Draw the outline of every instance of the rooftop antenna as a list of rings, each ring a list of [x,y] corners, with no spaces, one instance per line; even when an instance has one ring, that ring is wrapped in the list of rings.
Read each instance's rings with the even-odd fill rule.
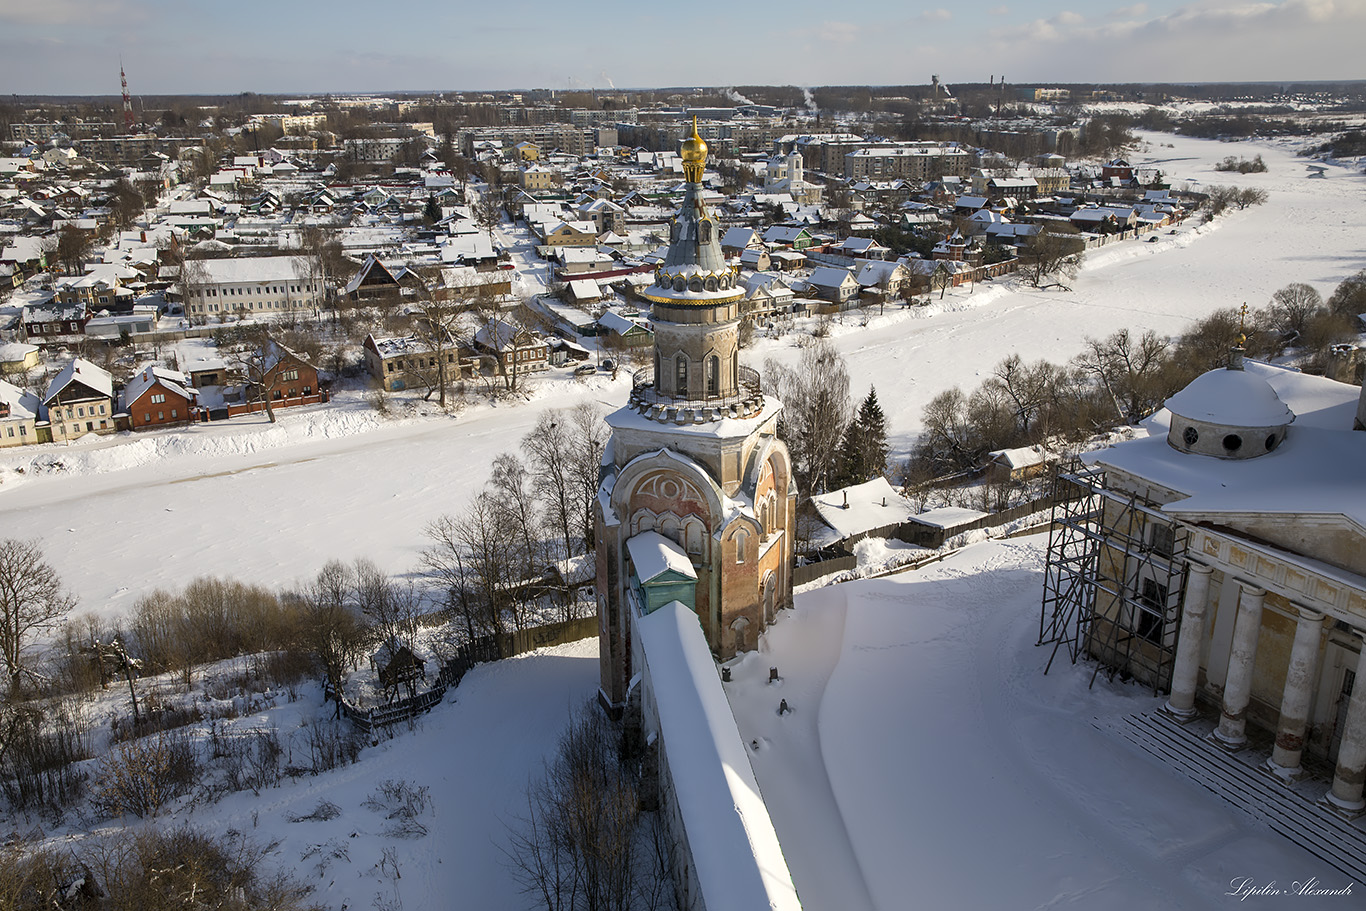
[[[120,56],[120,72],[122,95],[122,100],[124,123],[126,133],[132,133],[134,118],[124,67]]]

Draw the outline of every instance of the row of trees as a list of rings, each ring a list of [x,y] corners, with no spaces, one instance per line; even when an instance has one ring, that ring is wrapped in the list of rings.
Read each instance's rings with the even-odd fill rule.
[[[1244,346],[1249,357],[1268,358],[1296,351],[1307,366],[1320,366],[1327,346],[1356,337],[1355,313],[1366,306],[1366,271],[1345,280],[1326,304],[1312,287],[1297,282],[1277,291],[1267,307],[1246,314],[1228,307],[1208,315],[1177,338],[1166,338],[1150,330],[1138,334],[1124,328],[1105,338],[1088,338],[1085,349],[1065,365],[1044,360],[1028,363],[1015,354],[1003,359],[977,388],[968,392],[956,386],[937,395],[923,411],[923,430],[908,467],[913,477],[931,478],[979,466],[991,450],[1043,443],[1078,442],[1117,424],[1135,424],[1160,408],[1165,400],[1203,372],[1226,365],[1232,348],[1245,336]]]
[[[594,545],[592,505],[599,481],[602,459],[609,435],[599,410],[589,402],[570,409],[551,409],[542,413],[535,427],[522,439],[521,454],[505,452],[494,458],[491,479],[464,510],[439,517],[425,529],[429,543],[422,555],[422,565],[438,593],[438,600],[460,621],[469,637],[501,633],[529,625],[546,605],[544,576],[550,564],[591,551]],[[560,592],[561,619],[575,619],[578,614],[577,603],[570,592]]]

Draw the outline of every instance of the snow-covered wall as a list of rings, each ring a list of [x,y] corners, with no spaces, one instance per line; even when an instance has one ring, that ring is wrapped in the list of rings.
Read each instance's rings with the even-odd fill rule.
[[[767,908],[776,911],[797,911],[801,908],[792,879],[696,614],[676,600],[644,617],[636,616],[638,652],[644,690],[642,705],[645,732],[658,749],[661,808],[685,856],[680,859],[684,905],[692,911],[750,911]]]

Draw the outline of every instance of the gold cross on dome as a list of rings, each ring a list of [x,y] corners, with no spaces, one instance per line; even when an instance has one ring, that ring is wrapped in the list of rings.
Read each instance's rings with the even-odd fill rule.
[[[1244,302],[1240,309],[1240,333],[1244,332],[1245,328],[1245,320],[1248,310],[1248,305]]]

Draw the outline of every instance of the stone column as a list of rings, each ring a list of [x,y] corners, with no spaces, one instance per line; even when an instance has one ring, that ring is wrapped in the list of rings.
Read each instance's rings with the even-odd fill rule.
[[[1341,738],[1334,779],[1326,800],[1331,805],[1354,816],[1366,809],[1366,803],[1363,799],[1363,784],[1366,780],[1366,644],[1358,640],[1362,647],[1356,670],[1356,677]]]
[[[1214,738],[1229,750],[1241,749],[1246,743],[1246,711],[1250,701],[1250,693],[1265,590],[1240,582],[1240,595],[1228,671],[1223,698],[1223,706],[1219,724],[1213,733]]]
[[[1273,754],[1267,768],[1281,776],[1295,778],[1302,774],[1300,764],[1314,687],[1319,675],[1323,614],[1299,606],[1299,614],[1288,667]]]
[[[1197,715],[1194,705],[1198,677],[1200,656],[1203,640],[1212,568],[1191,562],[1189,572],[1175,657],[1170,697],[1164,707],[1166,712],[1184,723]]]

